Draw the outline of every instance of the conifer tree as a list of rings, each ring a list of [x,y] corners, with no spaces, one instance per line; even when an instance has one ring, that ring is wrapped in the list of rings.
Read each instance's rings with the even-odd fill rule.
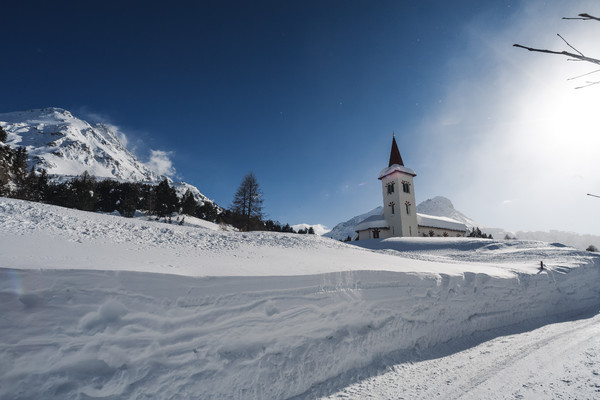
[[[7,139],[7,133],[0,125],[0,142],[5,143]]]
[[[24,181],[27,174],[27,160],[28,156],[27,151],[24,147],[19,147],[14,154],[12,166],[12,171],[16,185],[21,185]]]
[[[193,216],[196,214],[197,203],[191,191],[187,190],[185,194],[183,196],[181,200],[181,212],[188,215]]]
[[[156,207],[155,212],[158,217],[166,217],[177,210],[179,205],[179,200],[176,193],[175,189],[171,188],[166,178],[158,184],[156,188]]]
[[[123,182],[118,184],[118,191],[119,195],[118,202],[116,209],[121,215],[130,218],[134,216],[137,208],[140,195],[139,185],[134,183],[128,182]]]
[[[219,215],[217,207],[211,202],[203,202],[202,205],[196,207],[196,215],[197,217],[208,221],[215,222],[219,219]]]
[[[95,192],[96,186],[96,179],[86,171],[78,177],[73,179],[70,183],[70,187],[73,198],[74,208],[87,211],[92,211],[95,206],[97,197]]]

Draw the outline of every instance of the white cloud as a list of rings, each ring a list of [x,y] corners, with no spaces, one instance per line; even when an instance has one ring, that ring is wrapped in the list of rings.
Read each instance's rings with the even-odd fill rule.
[[[160,175],[173,176],[175,173],[175,169],[171,160],[172,152],[170,152],[159,150],[154,150],[150,149],[150,158],[146,165],[149,168]]]
[[[115,135],[121,144],[126,148],[128,148],[129,142],[129,141],[126,135],[117,125],[106,123],[104,123]]]

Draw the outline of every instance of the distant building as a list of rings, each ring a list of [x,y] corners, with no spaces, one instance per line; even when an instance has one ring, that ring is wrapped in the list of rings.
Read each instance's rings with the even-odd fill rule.
[[[381,171],[378,178],[382,182],[383,214],[372,216],[360,222],[355,228],[358,235],[358,240],[410,236],[440,236],[449,237],[465,236],[467,229],[466,225],[450,218],[425,215],[416,213],[415,193],[413,179],[416,175],[412,169],[405,167],[394,136],[392,145],[388,167]]]

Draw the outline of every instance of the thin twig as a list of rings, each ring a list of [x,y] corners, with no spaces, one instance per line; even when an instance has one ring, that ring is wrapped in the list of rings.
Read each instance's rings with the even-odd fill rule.
[[[582,53],[571,45],[559,34],[556,35],[560,38],[571,48],[582,56],[584,56],[583,53]]]
[[[595,84],[600,84],[600,81],[595,81],[597,82],[587,82],[588,84],[583,86],[575,87],[575,89],[579,89],[586,88],[590,86],[597,85]]]
[[[576,79],[589,75],[599,72],[600,72],[600,69],[599,69],[581,75],[566,79],[568,80],[572,80]]]

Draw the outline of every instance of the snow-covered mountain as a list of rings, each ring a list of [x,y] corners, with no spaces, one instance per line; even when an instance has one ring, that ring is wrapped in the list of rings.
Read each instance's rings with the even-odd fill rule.
[[[482,226],[459,211],[455,209],[452,203],[448,198],[441,196],[437,196],[435,197],[424,201],[417,205],[417,212],[423,214],[441,217],[447,217],[463,223],[469,228],[480,226]]]
[[[351,239],[356,236],[355,227],[358,223],[371,216],[376,215],[380,215],[382,212],[382,207],[380,206],[366,213],[358,215],[346,221],[339,223],[330,231],[324,234],[323,236],[331,238],[338,240],[346,240],[349,236]]]
[[[92,125],[87,122],[73,116],[69,111],[58,108],[46,108],[0,114],[0,124],[8,134],[7,143],[13,147],[22,146],[26,148],[30,157],[30,163],[37,169],[45,168],[50,175],[76,176],[87,170],[89,174],[98,177],[129,181],[157,182],[163,178],[147,167],[125,148],[116,135],[108,126],[101,124]]]
[[[18,112],[0,113],[0,125],[8,133],[7,144],[15,148],[21,146],[26,148],[29,156],[28,165],[38,170],[45,169],[51,178],[62,179],[80,175],[85,171],[96,178],[113,179],[121,181],[140,182],[155,184],[166,178],[177,191],[180,196],[190,189],[198,202],[211,201],[195,187],[184,182],[174,182],[169,178],[154,171],[132,154],[119,139],[118,134],[111,126],[103,124],[91,124],[74,116],[67,110],[52,107]]]

